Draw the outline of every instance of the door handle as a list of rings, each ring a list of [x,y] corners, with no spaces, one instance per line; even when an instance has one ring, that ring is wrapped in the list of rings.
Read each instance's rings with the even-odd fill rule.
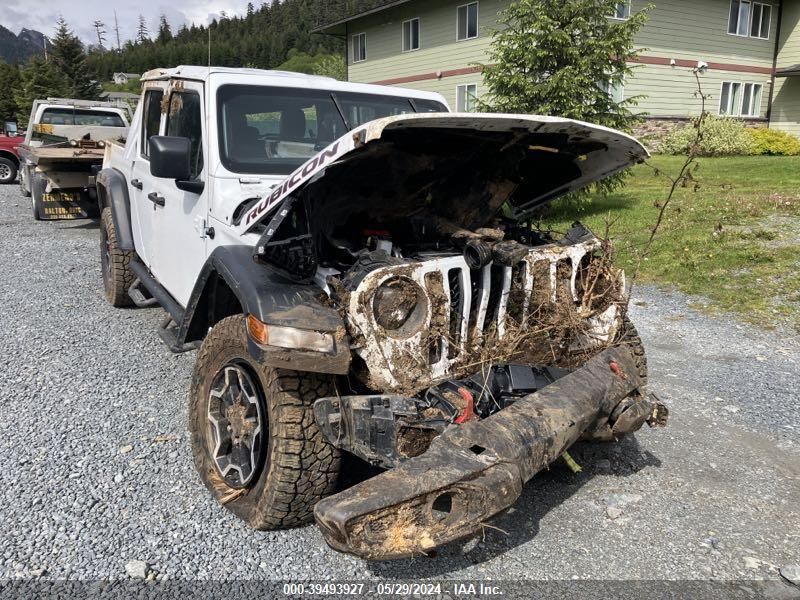
[[[135,188],[139,190],[143,190],[143,184],[140,180],[136,179],[132,179],[130,183]]]
[[[161,206],[165,206],[165,198],[159,195],[155,192],[148,193],[148,199],[156,205]]]

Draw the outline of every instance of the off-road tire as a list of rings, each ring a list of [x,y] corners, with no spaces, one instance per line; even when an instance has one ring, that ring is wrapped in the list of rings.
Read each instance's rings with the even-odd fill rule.
[[[104,294],[108,302],[115,307],[122,307],[131,306],[133,302],[129,295],[128,290],[135,280],[135,276],[129,265],[134,255],[134,251],[124,251],[120,249],[117,240],[117,236],[110,208],[104,208],[101,215],[101,236],[100,247]]]
[[[225,318],[214,326],[205,339],[199,351],[192,379],[189,413],[189,428],[195,465],[202,480],[215,499],[256,529],[280,529],[298,526],[312,521],[314,504],[335,491],[341,460],[340,451],[329,444],[317,427],[313,412],[313,403],[317,399],[334,393],[332,376],[268,368],[258,363],[248,353],[244,316],[240,314]],[[257,465],[252,479],[248,485],[239,489],[231,487],[223,479],[209,451],[210,434],[208,412],[209,396],[214,379],[221,369],[234,362],[245,368],[260,391],[263,402],[262,413],[266,415],[267,440],[261,465]]]
[[[15,162],[8,158],[0,157],[0,184],[12,184],[17,176],[18,168]]]
[[[23,197],[27,198],[31,197],[31,193],[30,189],[26,189],[24,185],[22,173],[20,169],[19,178],[19,182],[21,194]],[[26,173],[30,173],[30,170],[26,167],[22,165],[21,169],[26,169]],[[28,178],[30,183],[30,174]]]

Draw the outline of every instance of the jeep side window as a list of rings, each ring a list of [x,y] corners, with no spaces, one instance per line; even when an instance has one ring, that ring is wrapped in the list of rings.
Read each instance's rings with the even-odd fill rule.
[[[151,136],[158,135],[161,115],[161,105],[163,97],[163,91],[159,90],[152,90],[145,93],[141,142],[142,146],[141,151],[142,156],[149,157],[148,143]]]
[[[170,97],[170,102],[168,114],[166,135],[189,138],[191,142],[191,179],[196,179],[202,171],[204,163],[202,147],[202,123],[200,97],[196,92],[173,92]]]

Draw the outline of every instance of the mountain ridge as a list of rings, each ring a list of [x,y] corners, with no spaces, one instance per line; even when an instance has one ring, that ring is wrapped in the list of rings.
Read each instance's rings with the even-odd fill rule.
[[[24,28],[20,30],[19,34],[15,34],[10,30],[0,24],[0,59],[8,63],[23,63],[35,55],[44,55],[45,44],[49,52],[52,46],[48,37],[40,32],[32,29]]]

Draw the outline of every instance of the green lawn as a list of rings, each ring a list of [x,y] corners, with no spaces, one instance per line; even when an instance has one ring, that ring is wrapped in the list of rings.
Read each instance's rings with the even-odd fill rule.
[[[785,322],[800,329],[800,157],[698,158],[699,168],[694,174],[700,188],[695,192],[693,184],[677,191],[666,213],[664,222],[648,258],[643,261],[638,281],[672,285],[686,293],[706,297],[712,301],[712,308],[737,312],[746,320],[766,327]],[[601,236],[607,221],[615,221],[610,231],[618,252],[617,261],[632,274],[659,210],[653,203],[666,199],[670,182],[655,174],[652,167],[641,165],[636,167],[624,190],[605,197],[596,197],[581,210],[565,206],[557,206],[544,223],[560,231],[566,230],[571,222],[579,219]],[[650,165],[674,175],[684,160],[680,157],[655,156]]]

